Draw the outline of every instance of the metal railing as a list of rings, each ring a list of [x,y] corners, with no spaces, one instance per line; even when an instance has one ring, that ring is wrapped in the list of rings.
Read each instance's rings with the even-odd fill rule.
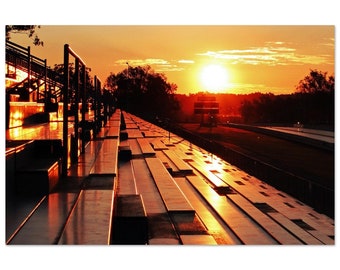
[[[60,94],[60,92],[53,90],[57,88],[59,89],[62,88],[62,82],[58,80],[58,76],[55,71],[47,67],[47,60],[39,58],[31,54],[31,50],[29,45],[27,48],[12,42],[6,40],[6,62],[9,66],[13,66],[16,72],[17,69],[27,73],[27,77],[23,81],[18,83],[13,86],[14,88],[21,85],[25,82],[27,82],[29,88],[33,88],[32,81],[34,77],[34,81],[35,80],[39,79],[43,81],[44,87],[43,93],[39,92],[39,87],[32,90],[37,90],[38,101],[43,100],[46,104],[51,101],[48,99],[53,96],[57,99]],[[47,85],[54,86],[48,89]],[[49,91],[55,91],[52,93],[46,93]],[[7,76],[11,76],[13,74],[7,74]],[[42,95],[42,99],[38,98]]]
[[[62,176],[67,176],[68,162],[68,153],[69,149],[68,144],[68,129],[70,94],[72,90],[74,91],[74,97],[75,99],[73,104],[74,106],[74,133],[71,139],[71,151],[70,153],[71,161],[77,161],[78,144],[79,136],[79,118],[78,114],[80,97],[82,102],[82,106],[81,115],[82,121],[85,121],[86,105],[85,107],[86,99],[86,66],[84,61],[72,50],[68,44],[64,44],[64,70],[63,93],[63,153],[62,172]],[[70,87],[70,72],[69,67],[70,59],[70,55],[74,57],[75,61],[75,72],[74,76],[75,78],[73,88]],[[85,145],[84,136],[82,136],[82,150],[84,150]],[[83,75],[80,79],[80,68]],[[80,84],[82,84],[83,88],[81,92],[80,88]]]

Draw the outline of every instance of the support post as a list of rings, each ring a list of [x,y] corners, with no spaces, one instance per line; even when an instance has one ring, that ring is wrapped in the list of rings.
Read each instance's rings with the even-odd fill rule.
[[[94,79],[94,103],[93,101],[94,105],[94,127],[93,134],[94,138],[96,138],[98,127],[98,117],[97,112],[98,112],[97,108],[98,104],[97,85],[97,78],[95,74]]]
[[[28,90],[28,96],[30,96],[31,80],[31,53],[30,46],[28,46],[27,51],[28,52],[27,55],[27,61],[28,77],[28,87],[27,92]],[[29,100],[30,102],[30,97]]]
[[[85,151],[85,142],[84,127],[86,119],[85,119],[87,103],[86,102],[86,66],[84,65],[82,65],[82,69],[83,79],[82,77],[83,82],[82,86],[83,86],[81,98],[82,102],[82,111],[81,109],[82,121],[83,125],[82,126],[82,153],[86,152]]]
[[[45,58],[44,63],[44,94],[45,100],[44,98],[45,107],[45,109],[47,104],[51,103],[51,95],[50,91],[48,96],[47,93],[47,61]],[[39,92],[38,93],[38,98],[39,96]],[[39,87],[38,90],[39,91]]]
[[[75,60],[75,104],[74,109],[75,113],[74,118],[74,138],[73,142],[74,144],[72,148],[71,146],[72,153],[71,151],[72,162],[76,164],[78,157],[78,152],[79,126],[79,77],[80,79],[79,72],[79,61],[77,57]]]
[[[68,98],[69,82],[69,72],[68,68],[69,64],[69,45],[65,43],[64,48],[64,75],[63,96],[63,149],[62,170],[62,176],[65,177],[67,176],[68,154],[68,103],[69,96]]]

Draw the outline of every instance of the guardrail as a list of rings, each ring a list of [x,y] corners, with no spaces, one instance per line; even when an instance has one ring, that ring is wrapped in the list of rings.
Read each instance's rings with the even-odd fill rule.
[[[283,139],[287,139],[293,141],[311,146],[325,150],[334,152],[334,143],[331,143],[307,137],[278,131],[274,130],[267,129],[255,126],[248,125],[236,124],[229,123],[228,126],[231,127],[239,128],[251,131],[269,135],[278,137]]]

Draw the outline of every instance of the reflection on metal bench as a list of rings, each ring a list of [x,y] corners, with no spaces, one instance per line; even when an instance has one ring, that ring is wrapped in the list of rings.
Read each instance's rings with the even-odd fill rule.
[[[195,216],[195,211],[181,190],[177,185],[161,161],[157,158],[145,158],[147,164],[150,171],[159,191],[161,196],[168,211],[169,212],[181,213],[185,213],[191,216]]]

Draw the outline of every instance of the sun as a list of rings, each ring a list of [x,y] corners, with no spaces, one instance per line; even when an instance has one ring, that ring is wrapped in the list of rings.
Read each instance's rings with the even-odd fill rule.
[[[228,87],[229,83],[229,75],[228,71],[224,66],[216,64],[212,64],[205,66],[201,71],[200,76],[201,82],[205,89],[205,90],[215,92],[220,92],[224,90]]]

